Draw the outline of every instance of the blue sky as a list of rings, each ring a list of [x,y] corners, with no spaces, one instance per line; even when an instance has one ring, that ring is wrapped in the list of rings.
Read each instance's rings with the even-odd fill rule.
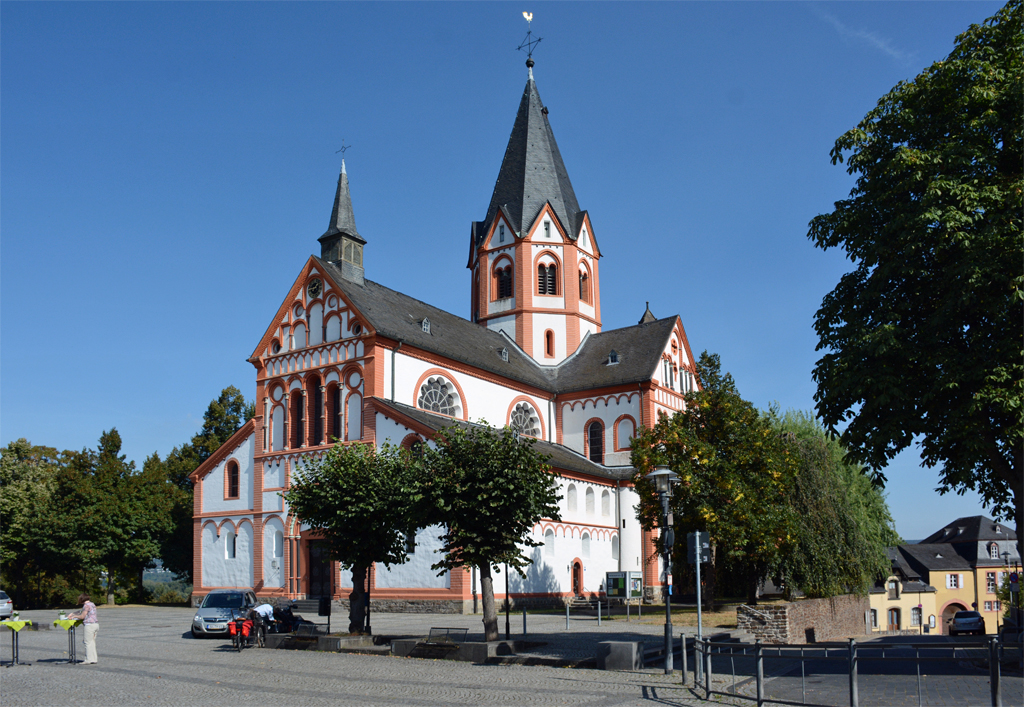
[[[648,301],[655,316],[681,315],[693,350],[718,352],[745,396],[760,407],[813,408],[816,308],[850,265],[839,252],[816,250],[806,238],[808,220],[848,194],[853,179],[829,161],[829,150],[891,87],[950,53],[956,34],[997,12],[995,2],[437,3],[5,3],[0,4],[0,347],[0,443],[21,437],[57,448],[93,447],[102,430],[117,426],[130,459],[165,453],[197,431],[207,403],[229,384],[255,395],[254,368],[245,362],[327,224],[344,140],[357,225],[366,240],[366,276],[465,317],[469,313],[469,271],[465,269],[470,221],[483,219],[526,78],[525,55],[514,51],[527,32],[522,10],[534,12],[536,79],[581,207],[589,210],[601,251],[602,314],[605,329],[634,324]],[[889,466],[889,503],[904,538],[921,538],[958,516],[983,513],[976,495],[939,497],[936,470],[919,469],[917,453],[907,452]]]

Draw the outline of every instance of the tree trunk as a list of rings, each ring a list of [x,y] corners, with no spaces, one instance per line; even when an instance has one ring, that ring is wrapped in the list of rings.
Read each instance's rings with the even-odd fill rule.
[[[349,633],[359,634],[363,632],[365,624],[365,597],[364,588],[366,583],[367,571],[367,566],[352,566],[352,577],[353,589],[349,596],[350,603],[349,616]]]
[[[107,605],[112,606],[116,605],[115,596],[114,575],[112,570],[108,567],[107,572],[107,602],[106,600]]]
[[[498,620],[493,591],[493,581],[490,565],[485,563],[479,567],[480,573],[481,590],[483,609],[483,620],[485,637],[485,641],[498,641]]]

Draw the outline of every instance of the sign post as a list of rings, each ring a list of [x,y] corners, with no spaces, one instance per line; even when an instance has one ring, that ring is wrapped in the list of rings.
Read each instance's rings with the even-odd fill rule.
[[[689,562],[695,565],[696,575],[697,621],[697,640],[698,646],[702,639],[702,599],[701,576],[701,563],[710,560],[710,544],[708,532],[697,531],[687,534],[687,557]],[[702,679],[703,661],[697,658],[696,663],[695,681],[699,683]]]

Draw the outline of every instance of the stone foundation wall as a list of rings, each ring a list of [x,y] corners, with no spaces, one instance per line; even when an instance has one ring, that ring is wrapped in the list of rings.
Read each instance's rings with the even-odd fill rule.
[[[789,603],[775,605],[741,606],[737,608],[737,628],[746,631],[766,643],[810,643],[842,639],[848,637],[865,635],[865,613],[870,609],[867,596],[843,595],[824,599],[807,599]]]

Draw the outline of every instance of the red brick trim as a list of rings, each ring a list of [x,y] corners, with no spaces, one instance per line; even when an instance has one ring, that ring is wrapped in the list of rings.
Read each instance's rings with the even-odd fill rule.
[[[463,414],[457,419],[468,420],[468,403],[463,388],[451,372],[441,368],[431,368],[424,372],[419,378],[414,388],[413,395],[414,405],[418,408],[418,403],[419,393],[424,382],[429,378],[433,376],[441,376],[452,383],[458,391]]]
[[[197,486],[201,479],[226,458],[250,435],[256,435],[256,419],[252,418],[240,427],[216,452],[188,476]]]
[[[237,460],[234,456],[230,456],[225,462],[223,478],[223,500],[239,500],[241,489],[241,467]],[[229,495],[229,471],[231,464],[235,464],[235,472],[237,476],[236,481],[237,493],[233,496]]]
[[[623,451],[629,451],[630,449],[628,439],[624,445],[620,439],[619,441],[619,423],[627,419],[631,421],[633,425],[634,438],[638,429],[638,426],[634,417],[629,414],[620,415],[615,421],[613,427],[614,443],[614,451],[618,452]]]
[[[603,419],[599,417],[591,417],[583,425],[584,456],[589,460],[593,461],[590,456],[590,452],[589,429],[592,423],[597,422],[601,424],[602,430],[602,447],[601,460],[596,463],[604,464],[604,459],[607,452],[607,427]]]
[[[524,402],[530,404],[536,413],[540,424],[540,435],[535,439],[546,440],[544,415],[540,412],[541,408],[533,398],[523,395],[518,395],[510,403],[507,409],[505,423],[506,427],[511,425],[511,416],[517,404]]]

